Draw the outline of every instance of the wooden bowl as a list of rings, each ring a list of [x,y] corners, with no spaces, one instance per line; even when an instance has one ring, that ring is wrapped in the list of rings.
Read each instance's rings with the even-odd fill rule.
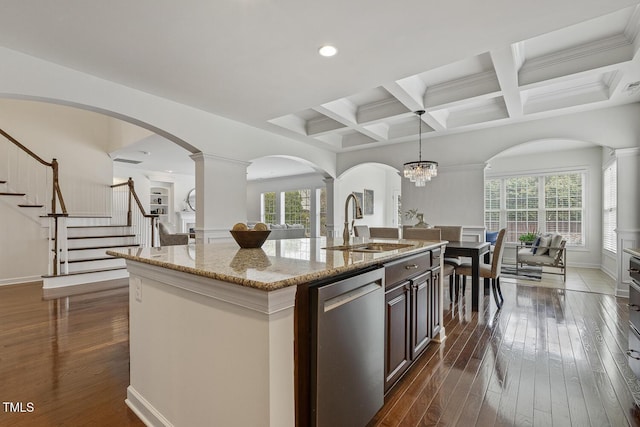
[[[230,233],[241,248],[260,248],[263,244],[269,235],[272,230],[260,231],[255,231],[251,230],[243,231],[238,231],[230,230]]]

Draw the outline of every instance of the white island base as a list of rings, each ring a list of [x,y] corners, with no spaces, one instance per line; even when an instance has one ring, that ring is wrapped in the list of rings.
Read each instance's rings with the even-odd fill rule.
[[[295,425],[294,392],[294,308],[296,285],[269,292],[133,261],[126,260],[130,276],[130,385],[127,390],[126,404],[149,426],[261,426],[286,427]]]

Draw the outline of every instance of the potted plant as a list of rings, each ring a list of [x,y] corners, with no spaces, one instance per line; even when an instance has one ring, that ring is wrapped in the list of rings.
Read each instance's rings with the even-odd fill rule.
[[[534,232],[528,232],[524,234],[523,234],[518,237],[518,240],[524,244],[524,245],[529,246],[533,244],[539,235],[538,233]]]
[[[418,210],[416,209],[409,209],[405,214],[405,218],[407,219],[411,219],[415,218],[419,221],[413,226],[416,227],[425,228],[429,228],[429,224],[427,224],[424,220],[424,213],[418,212]]]

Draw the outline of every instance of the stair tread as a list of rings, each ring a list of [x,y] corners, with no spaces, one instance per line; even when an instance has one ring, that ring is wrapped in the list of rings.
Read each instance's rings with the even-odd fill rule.
[[[124,267],[115,267],[100,269],[89,270],[83,271],[73,272],[65,274],[55,275],[43,275],[42,278],[50,278],[61,277],[77,275],[95,273],[96,273],[119,270],[126,270],[126,267],[122,266]]]
[[[0,184],[4,184],[8,181],[3,180],[0,180]]]
[[[68,240],[89,239],[109,238],[128,237],[134,237],[137,235],[133,234],[121,234],[117,235],[103,235],[83,236],[78,236],[68,237]]]
[[[110,256],[106,256],[104,257],[84,258],[65,261],[61,261],[61,265],[68,261],[69,264],[76,263],[85,262],[100,261],[117,259],[116,257]]]
[[[121,225],[87,225],[69,226],[66,228],[71,229],[80,229],[99,228],[105,228],[126,227],[130,227],[129,225],[123,224]]]
[[[0,192],[0,195],[7,196],[25,196],[25,193],[21,193],[5,192]]]
[[[100,249],[124,248],[139,247],[141,246],[138,244],[134,244],[130,245],[112,245],[92,247],[72,248],[68,248],[68,252],[69,251],[85,250]]]
[[[20,204],[17,206],[27,208],[40,208],[44,207],[44,205],[34,204]]]

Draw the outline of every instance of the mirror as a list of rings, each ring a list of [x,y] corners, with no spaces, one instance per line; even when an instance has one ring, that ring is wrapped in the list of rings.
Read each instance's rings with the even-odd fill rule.
[[[186,200],[189,207],[192,211],[196,211],[196,197],[195,188],[194,188],[189,191],[189,192]]]

